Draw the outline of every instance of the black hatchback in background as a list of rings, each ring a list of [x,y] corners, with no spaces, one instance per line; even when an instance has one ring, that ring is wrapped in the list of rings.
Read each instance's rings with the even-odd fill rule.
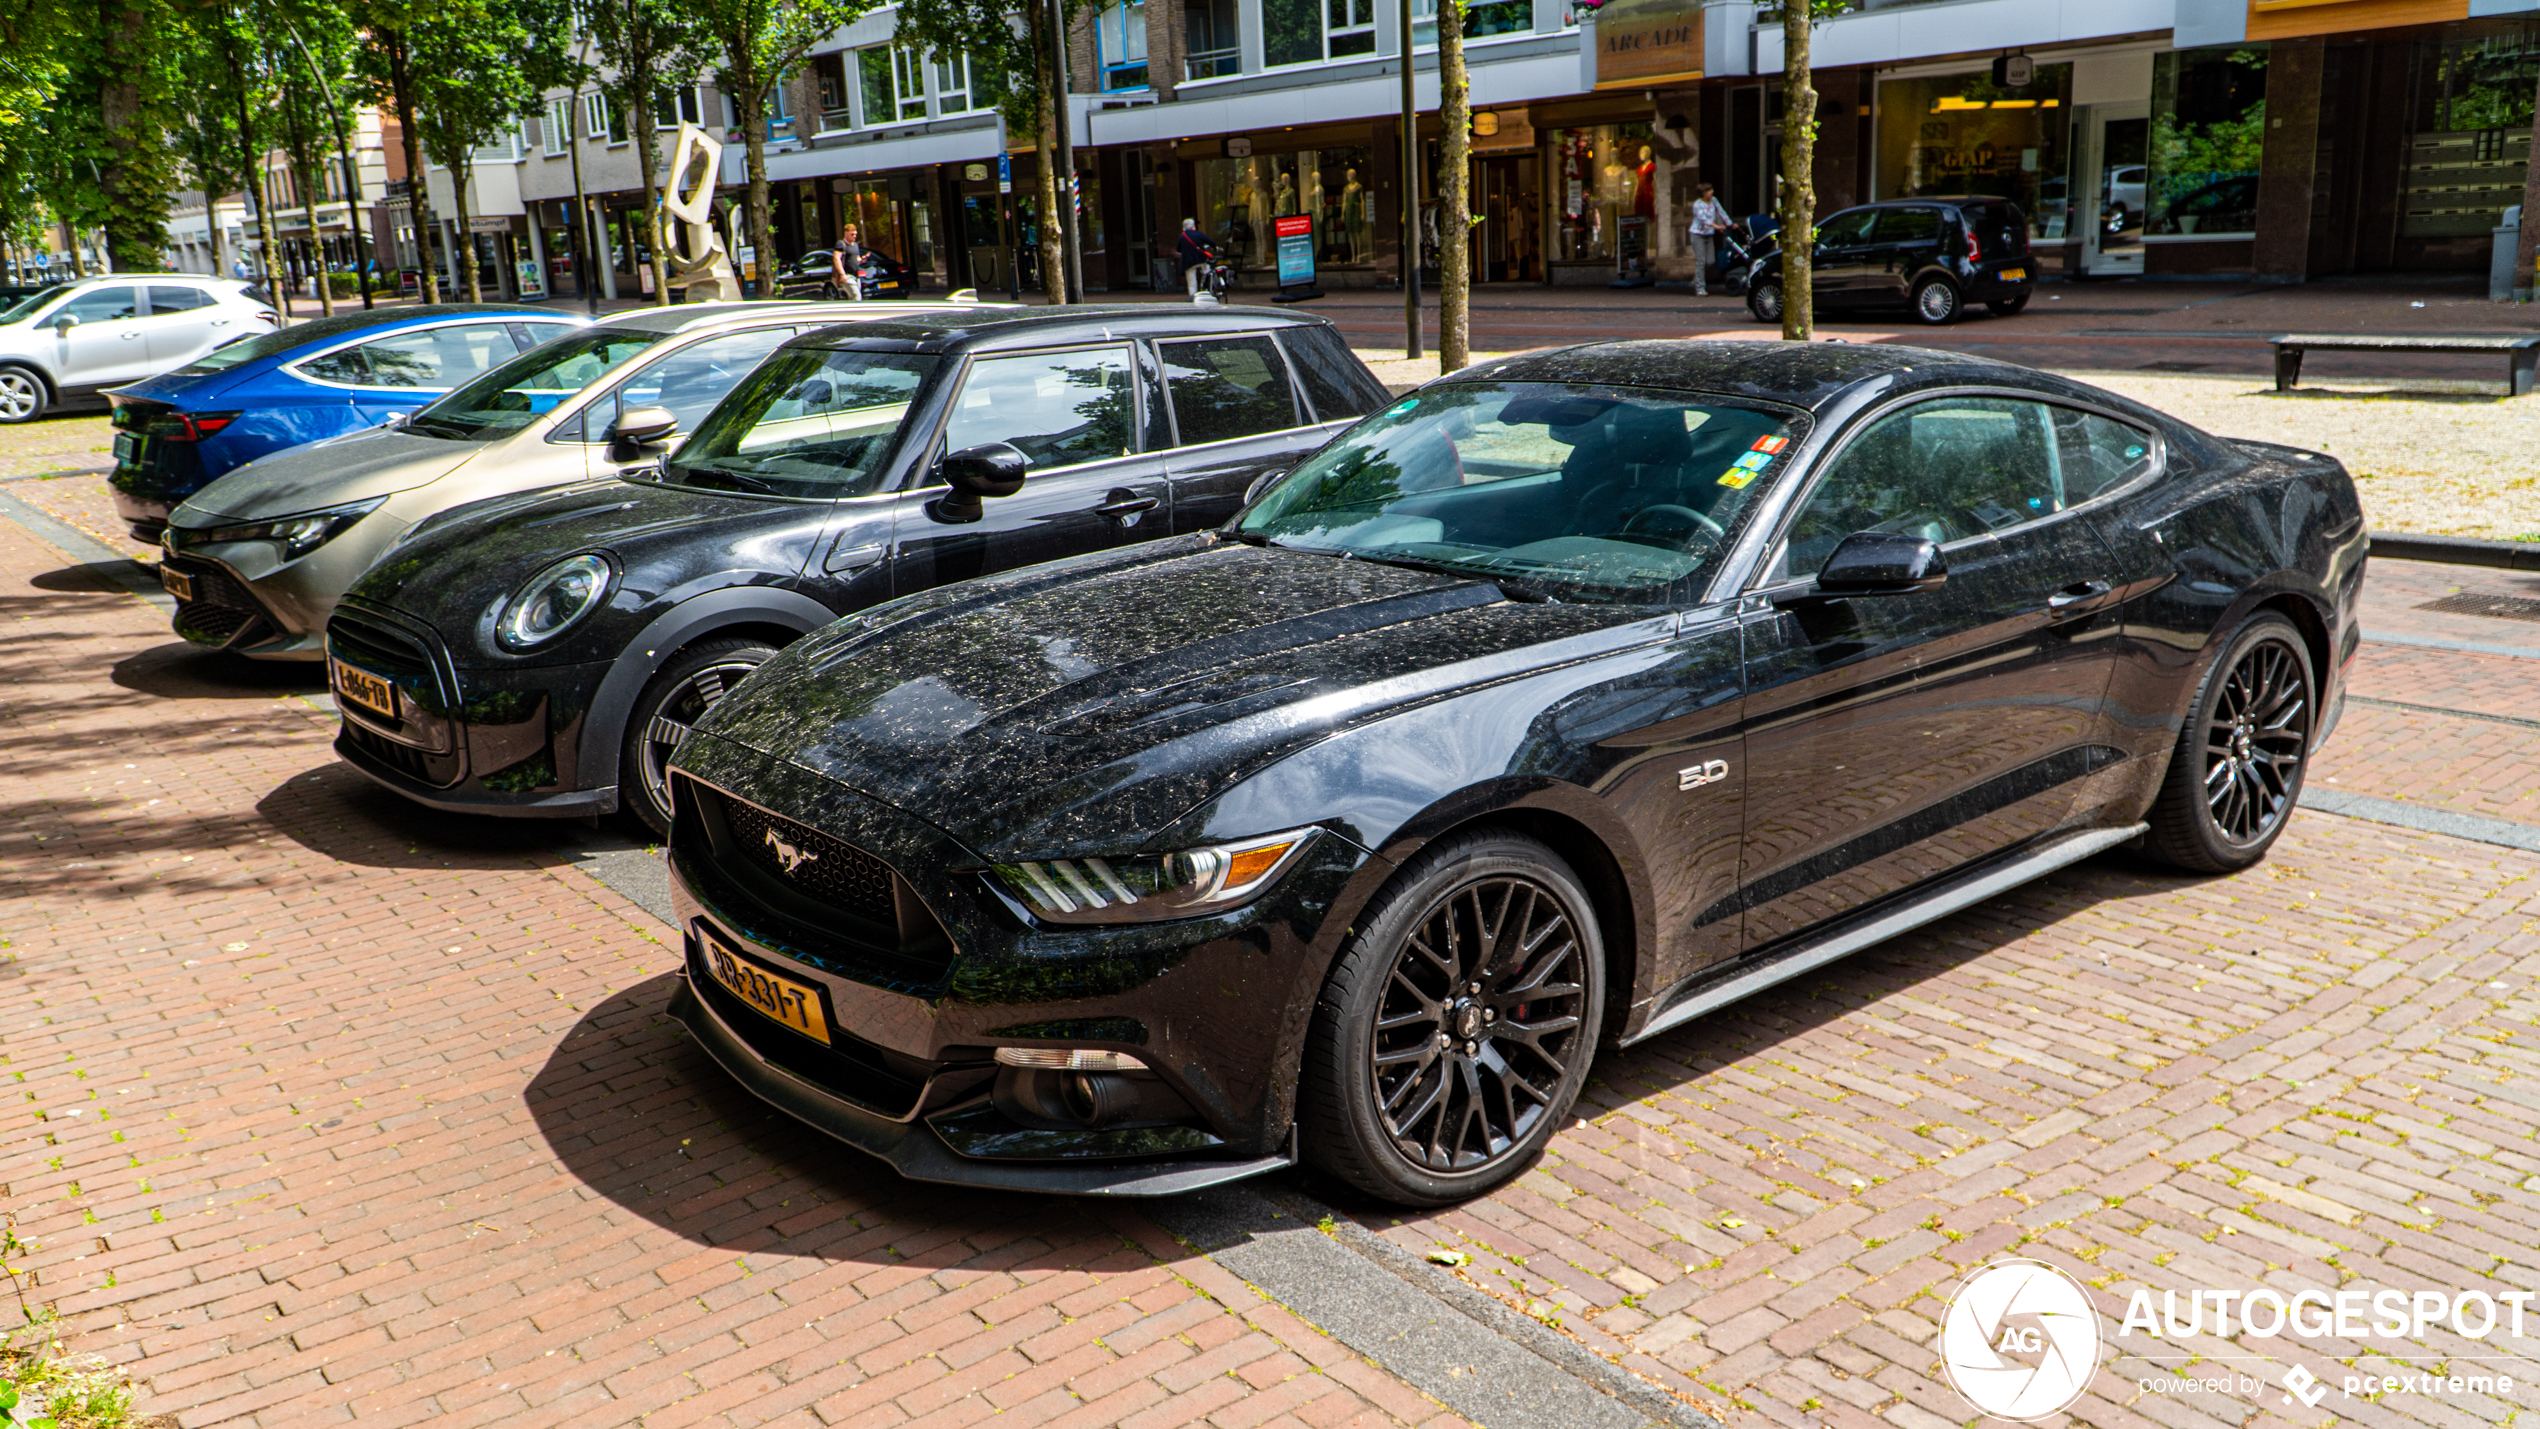
[[[1943,325],[1956,321],[1970,304],[1980,303],[1999,316],[2013,316],[2026,306],[2037,284],[2026,215],[2016,203],[1995,196],[1893,200],[1839,211],[1816,224],[1812,263],[1814,306],[1817,311],[1903,307],[1925,325]],[[1779,323],[1783,312],[1782,250],[1777,246],[1759,257],[1748,281],[1748,306],[1758,321]]]
[[[327,628],[331,678],[343,719],[337,751],[374,780],[432,808],[510,815],[586,815],[627,807],[659,831],[669,827],[666,762],[694,720],[790,640],[875,603],[990,573],[1216,527],[1234,514],[1260,478],[1291,467],[1388,395],[1326,321],[1279,310],[1145,307],[947,311],[797,336],[733,390],[651,475],[495,498],[421,524],[350,590]]]

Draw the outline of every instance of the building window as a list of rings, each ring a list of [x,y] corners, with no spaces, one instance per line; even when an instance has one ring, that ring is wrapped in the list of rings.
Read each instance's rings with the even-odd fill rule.
[[[1188,51],[1185,64],[1185,81],[1200,80],[1239,74],[1241,53],[1235,0],[1183,0]]]
[[[2070,64],[2038,64],[2031,85],[2015,90],[1997,86],[1983,73],[1883,81],[1879,91],[1874,196],[1879,199],[1968,194],[2000,196],[2016,202],[2028,217],[2034,237],[2061,237],[2065,231],[2070,140]]]
[[[1374,173],[1368,148],[1351,146],[1228,159],[1198,159],[1193,166],[1197,183],[1193,216],[1239,267],[1266,266],[1275,260],[1270,219],[1299,214],[1313,217],[1318,262],[1326,266],[1373,263],[1375,211],[1367,183]]]
[[[2416,47],[2416,104],[2404,183],[2401,237],[2426,241],[2418,255],[2402,255],[2403,267],[2441,253],[2463,266],[2480,261],[2506,207],[2521,203],[2533,127],[2535,36],[2525,29],[2480,38],[2420,40]]]
[[[1467,39],[1480,39],[1499,35],[1531,32],[1534,27],[1531,0],[1482,0],[1467,4],[1464,15],[1464,32]],[[1426,0],[1433,5],[1435,0]]]
[[[781,80],[766,91],[763,110],[767,139],[772,142],[788,135],[793,125],[786,86]]]
[[[851,128],[852,124],[846,80],[844,56],[836,51],[814,56],[811,62],[815,78],[823,130],[841,130]]]
[[[681,87],[665,87],[656,94],[654,109],[657,130],[676,129],[682,121],[702,127],[704,122],[701,92],[695,85]]]
[[[571,135],[570,100],[565,98],[551,98],[546,101],[545,110],[541,123],[543,152],[550,157],[564,154]]]
[[[1310,63],[1322,60],[1372,55],[1375,50],[1375,0],[1263,0],[1262,14],[1266,63],[1271,66]],[[1430,11],[1433,38],[1434,7]]]
[[[586,136],[592,139],[604,139],[611,145],[627,142],[628,132],[623,115],[604,92],[594,91],[584,96]]]
[[[1103,92],[1143,90],[1149,87],[1145,0],[1122,0],[1098,12],[1096,19],[1098,52]]]
[[[984,105],[973,99],[972,66],[968,55],[960,55],[948,61],[938,58],[933,65],[938,113],[946,115],[963,113]]]
[[[2253,234],[2265,118],[2266,49],[2261,45],[2166,52],[2155,56],[2144,200],[2147,235]]]
[[[879,46],[857,51],[864,124],[874,126],[920,121],[927,117],[923,70],[918,53],[894,46]]]

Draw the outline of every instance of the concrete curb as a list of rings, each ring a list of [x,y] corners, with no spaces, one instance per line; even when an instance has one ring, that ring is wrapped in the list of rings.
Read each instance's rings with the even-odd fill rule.
[[[2371,555],[2396,559],[2508,569],[2540,571],[2540,542],[2501,541],[2488,539],[2401,533],[2373,532],[2369,535]]]
[[[48,544],[105,579],[173,616],[175,603],[162,586],[154,568],[114,550],[77,529],[45,513],[12,494],[0,490],[0,515],[13,521],[39,541]]]

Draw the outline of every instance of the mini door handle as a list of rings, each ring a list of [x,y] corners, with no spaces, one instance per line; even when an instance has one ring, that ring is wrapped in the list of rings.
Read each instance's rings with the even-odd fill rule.
[[[2110,581],[2094,579],[2066,587],[2048,598],[2047,604],[2049,611],[2061,611],[2093,601],[2107,594],[2111,589]]]
[[[833,549],[824,561],[824,569],[831,573],[839,573],[861,569],[880,561],[886,550],[882,543],[866,543],[853,546],[843,546]]]

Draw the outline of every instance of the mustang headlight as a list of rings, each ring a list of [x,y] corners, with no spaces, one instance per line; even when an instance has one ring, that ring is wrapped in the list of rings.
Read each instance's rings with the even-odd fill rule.
[[[539,572],[497,608],[494,625],[499,642],[508,649],[524,651],[564,631],[601,602],[614,572],[605,557],[586,552],[557,562]]]
[[[1039,919],[1061,923],[1133,923],[1189,916],[1238,907],[1263,893],[1296,859],[1319,830],[1311,827],[1275,835],[1154,856],[1059,859],[991,865],[990,876],[1021,899]]]
[[[352,527],[386,500],[382,497],[256,523],[184,530],[169,526],[162,541],[170,550],[214,544],[266,541],[278,546],[281,564],[300,559]]]

